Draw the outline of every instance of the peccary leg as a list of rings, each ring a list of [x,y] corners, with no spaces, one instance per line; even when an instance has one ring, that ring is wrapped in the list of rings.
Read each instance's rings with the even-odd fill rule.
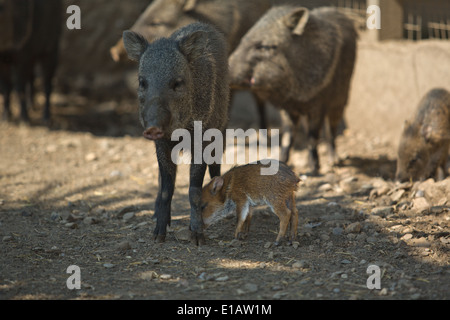
[[[196,245],[202,245],[206,242],[203,234],[203,222],[201,212],[201,201],[202,187],[207,165],[205,163],[201,164],[196,164],[192,163],[190,169],[190,175],[189,198],[191,208],[190,223],[191,237],[191,241]]]
[[[4,105],[3,118],[6,120],[10,120],[11,118],[10,101],[10,97],[12,89],[11,74],[11,70],[10,65],[9,65],[5,63],[0,66],[0,89],[2,90]]]
[[[260,129],[268,129],[268,125],[267,121],[265,104],[263,100],[262,100],[256,96],[255,95],[256,105],[260,119]]]
[[[281,148],[281,153],[280,160],[286,163],[288,162],[291,148],[293,147],[295,141],[295,137],[298,130],[300,117],[297,115],[289,115],[285,110],[281,110],[282,125]]]
[[[43,121],[48,124],[49,123],[51,114],[50,109],[50,99],[53,87],[52,82],[53,77],[55,73],[57,64],[57,55],[56,54],[52,55],[48,55],[43,61],[44,88],[46,101],[45,102],[45,107],[43,115]]]
[[[18,68],[17,73],[17,92],[19,97],[20,103],[20,114],[21,120],[25,122],[29,122],[29,119],[27,107],[27,85],[31,77],[30,75],[30,71],[32,67],[33,63],[28,63],[22,62]]]
[[[319,113],[312,116],[308,115],[308,123],[309,125],[308,134],[309,156],[312,163],[311,166],[312,172],[311,170],[311,175],[318,175],[319,173],[320,166],[318,152],[317,148],[318,148],[319,141],[320,135],[320,131],[323,125],[324,119],[323,112],[322,114],[319,109]]]
[[[154,232],[154,239],[158,242],[165,242],[166,228],[170,224],[171,218],[171,201],[174,193],[176,174],[176,164],[173,163],[171,159],[171,147],[169,141],[165,140],[159,140],[155,142],[159,168],[160,184],[155,206],[155,215],[157,220]]]
[[[442,147],[441,155],[437,166],[434,175],[436,181],[440,181],[445,179],[447,175],[447,165],[446,167],[448,156],[448,152],[450,143],[445,143]]]
[[[337,158],[335,141],[337,137],[345,128],[345,122],[343,118],[344,109],[345,105],[341,107],[335,107],[330,111],[325,119],[325,124],[328,132],[327,137],[329,145],[330,155],[330,161],[333,166],[338,162],[338,158]]]
[[[221,165],[219,164],[217,164],[213,163],[215,164],[208,165],[210,177],[213,178],[217,176],[220,176],[221,169]]]

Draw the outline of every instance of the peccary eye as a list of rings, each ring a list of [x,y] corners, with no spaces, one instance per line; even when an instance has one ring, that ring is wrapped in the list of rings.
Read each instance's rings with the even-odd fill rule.
[[[184,84],[184,83],[183,79],[179,78],[178,78],[174,80],[171,85],[172,90],[176,91],[177,89],[181,88]]]
[[[155,27],[163,25],[164,24],[160,21],[153,21],[149,23],[149,26]]]
[[[261,43],[257,43],[255,46],[256,49],[259,50],[267,50],[265,51],[271,50],[275,50],[279,47],[276,45],[265,45]]]
[[[139,87],[142,89],[146,89],[148,84],[146,80],[145,79],[140,77],[139,80]]]
[[[409,161],[408,166],[410,168],[412,168],[416,163],[419,159],[420,158],[417,157],[413,158],[413,159]]]

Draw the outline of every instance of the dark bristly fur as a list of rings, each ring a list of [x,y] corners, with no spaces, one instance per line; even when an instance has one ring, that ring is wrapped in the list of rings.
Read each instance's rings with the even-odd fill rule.
[[[229,90],[228,79],[227,46],[223,35],[212,26],[204,23],[193,23],[178,30],[168,38],[161,38],[149,44],[142,36],[131,31],[126,31],[123,36],[125,47],[130,58],[139,61],[139,88],[138,92],[140,120],[145,130],[144,137],[155,141],[160,174],[160,184],[155,206],[155,214],[157,221],[154,236],[157,241],[165,241],[166,227],[170,224],[172,198],[174,191],[176,172],[176,165],[171,158],[171,151],[178,142],[171,141],[172,132],[177,129],[187,129],[193,138],[194,121],[201,121],[203,130],[214,128],[224,131],[228,121]],[[200,204],[201,190],[207,163],[196,164],[192,161],[190,172],[189,198],[191,206],[191,218],[190,227],[193,241],[198,244],[204,243]],[[211,176],[220,176],[220,163],[208,166]],[[203,143],[204,149],[208,143]]]
[[[447,174],[446,166],[450,143],[450,93],[444,89],[437,88],[429,91],[422,99],[419,104],[415,117],[412,122],[406,121],[399,145],[398,152],[396,179],[402,181],[411,180],[422,180],[432,177],[438,179],[444,178]]]
[[[62,2],[58,0],[24,0],[20,1],[14,0],[6,0],[2,7],[4,11],[0,17],[0,36],[7,36],[8,32],[12,35],[12,39],[4,39],[0,37],[0,85],[4,98],[4,112],[3,117],[8,120],[11,118],[10,101],[10,95],[14,84],[18,94],[21,108],[20,116],[22,121],[29,122],[27,99],[33,101],[34,67],[39,64],[41,66],[46,100],[43,115],[43,120],[48,123],[51,115],[50,108],[50,97],[52,90],[52,82],[58,63],[59,42],[62,29]],[[12,70],[15,70],[16,83],[13,83]]]
[[[248,31],[230,58],[230,74],[232,86],[240,88],[250,88],[260,99],[269,101],[278,107],[286,110],[295,127],[298,127],[300,116],[305,115],[308,121],[308,136],[311,156],[313,160],[313,173],[317,173],[319,169],[317,147],[320,131],[327,119],[331,132],[330,143],[333,159],[335,150],[335,140],[348,98],[351,79],[355,63],[357,34],[352,20],[333,8],[322,8],[311,10],[295,6],[287,5],[272,8]],[[283,145],[281,160],[288,161],[289,151],[293,143],[294,134],[291,129],[288,145]]]

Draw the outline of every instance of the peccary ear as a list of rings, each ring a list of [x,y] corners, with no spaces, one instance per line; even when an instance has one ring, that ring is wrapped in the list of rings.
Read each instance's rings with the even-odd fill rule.
[[[216,193],[221,190],[223,186],[224,182],[223,178],[221,177],[214,177],[213,180],[212,186],[210,191],[212,195],[218,194]]]
[[[141,35],[135,32],[131,31],[124,31],[123,34],[123,41],[125,49],[130,59],[135,61],[139,61],[141,56],[145,51],[148,45],[148,43],[146,39]]]
[[[188,11],[192,11],[195,8],[196,4],[197,1],[195,0],[185,0],[184,6],[183,7],[183,11],[188,12]]]
[[[196,31],[182,38],[179,43],[179,48],[182,53],[187,57],[188,61],[194,61],[198,58],[203,55],[205,47],[202,43],[204,40],[205,31]]]
[[[433,134],[431,126],[423,126],[421,132],[422,135],[426,142],[428,142],[433,138]]]
[[[302,35],[304,31],[306,25],[309,19],[309,10],[305,8],[298,8],[285,17],[284,22],[286,26],[290,29],[291,29],[292,33],[296,35]]]

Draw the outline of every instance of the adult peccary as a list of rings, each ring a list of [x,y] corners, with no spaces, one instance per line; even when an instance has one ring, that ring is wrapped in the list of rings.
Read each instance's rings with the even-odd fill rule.
[[[319,160],[317,150],[320,132],[326,121],[330,131],[329,143],[332,158],[335,159],[335,138],[344,113],[344,109],[347,103],[356,54],[356,43],[357,35],[353,21],[333,8],[321,8],[310,10],[290,5],[273,7],[249,30],[229,59],[230,65],[230,76],[232,85],[241,88],[250,88],[260,99],[269,101],[277,107],[286,110],[296,130],[302,115],[307,116],[308,128],[308,141],[310,153],[313,163],[312,174],[319,172]],[[291,126],[288,139],[283,138],[281,160],[287,163],[290,149],[293,144],[295,135]]]
[[[212,26],[204,23],[194,23],[180,29],[168,38],[161,38],[149,44],[144,37],[131,31],[125,31],[123,37],[125,47],[130,58],[139,61],[139,86],[138,93],[140,121],[144,128],[144,137],[155,141],[159,170],[160,185],[155,205],[155,214],[157,222],[154,232],[155,239],[160,242],[165,240],[166,226],[170,224],[171,216],[171,202],[175,187],[176,165],[171,158],[171,152],[176,143],[170,139],[174,129],[184,128],[190,132],[193,144],[195,139],[193,135],[194,121],[201,121],[203,131],[214,127],[224,132],[228,121],[229,89],[227,54],[227,46],[224,36]],[[195,155],[193,151],[190,172],[189,199],[191,207],[191,215],[190,228],[192,241],[197,244],[202,244],[204,240],[201,212],[201,196],[203,180],[207,166],[203,158],[199,164],[194,159]],[[220,163],[209,164],[209,172],[211,177],[220,175]],[[202,143],[202,150],[209,144]]]
[[[450,143],[450,93],[444,89],[438,88],[430,91],[423,97],[418,106],[415,117],[412,122],[405,121],[405,126],[399,143],[396,175],[396,179],[401,181],[410,180],[421,180],[432,177],[438,179],[442,179],[447,175],[447,171],[446,167]]]
[[[160,37],[166,37],[173,33],[176,29],[197,21],[212,24],[225,35],[230,53],[234,50],[243,36],[262,15],[270,8],[271,0],[162,0],[154,0],[147,8],[137,20],[130,30],[140,33],[150,42]],[[110,49],[111,55],[116,62],[122,60],[126,55],[122,38],[115,46]],[[257,106],[260,117],[260,126],[266,129],[267,123],[264,108],[264,102],[257,99]]]
[[[33,89],[34,71],[36,64],[41,66],[46,101],[43,116],[45,122],[50,121],[50,97],[52,90],[52,81],[57,67],[58,57],[59,40],[62,27],[62,2],[58,0],[4,0],[0,13],[0,60],[0,84],[4,98],[4,118],[11,119],[10,96],[13,86],[13,72],[16,80],[15,84],[19,98],[21,110],[20,114],[21,120],[28,122],[28,98],[33,96]]]

